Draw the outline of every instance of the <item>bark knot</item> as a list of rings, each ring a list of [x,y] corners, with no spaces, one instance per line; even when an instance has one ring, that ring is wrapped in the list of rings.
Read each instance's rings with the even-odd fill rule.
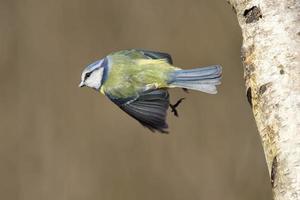
[[[277,156],[276,155],[273,159],[272,163],[271,174],[270,179],[271,177],[271,183],[273,189],[275,185],[275,180],[277,172],[277,168],[278,164],[277,160]]]
[[[259,95],[261,95],[265,93],[268,88],[271,84],[270,82],[268,83],[266,83],[260,86],[258,91],[259,93]]]
[[[254,6],[250,8],[245,10],[243,14],[243,15],[246,19],[246,24],[247,24],[251,23],[256,22],[261,18],[262,18],[262,16],[261,9],[259,7],[255,6]]]
[[[279,72],[282,76],[285,72],[283,68],[285,67],[283,65],[279,65],[278,67],[280,71]]]
[[[262,95],[267,89],[267,84],[263,84],[265,85],[260,86],[259,90],[259,94]]]
[[[252,90],[250,86],[247,90],[247,94],[245,95],[247,95],[247,99],[252,109],[253,106],[252,99],[252,91],[250,90]]]
[[[283,69],[281,69],[280,72],[281,76],[282,75],[285,73]]]

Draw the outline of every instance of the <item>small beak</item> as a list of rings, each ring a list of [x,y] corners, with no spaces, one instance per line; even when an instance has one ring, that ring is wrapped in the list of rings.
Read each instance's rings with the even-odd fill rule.
[[[77,86],[79,87],[80,87],[80,88],[85,86],[84,82],[79,82],[81,83]]]

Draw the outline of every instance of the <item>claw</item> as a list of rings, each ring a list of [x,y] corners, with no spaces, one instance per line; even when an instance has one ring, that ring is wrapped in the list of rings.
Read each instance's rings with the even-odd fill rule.
[[[169,104],[170,108],[171,108],[171,112],[173,112],[176,117],[180,116],[178,114],[178,112],[176,108],[180,105],[179,104],[186,98],[180,98],[176,103],[172,105],[173,104]]]

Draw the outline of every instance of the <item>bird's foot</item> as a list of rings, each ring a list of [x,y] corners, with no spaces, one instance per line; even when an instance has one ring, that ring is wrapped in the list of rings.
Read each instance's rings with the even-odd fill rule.
[[[179,104],[186,98],[181,98],[174,104],[169,104],[170,108],[171,108],[171,112],[173,112],[176,117],[180,116],[178,114],[178,112],[176,108],[180,105]]]

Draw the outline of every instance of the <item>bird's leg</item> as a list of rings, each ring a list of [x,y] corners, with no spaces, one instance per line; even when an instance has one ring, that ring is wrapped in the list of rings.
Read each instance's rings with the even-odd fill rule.
[[[177,118],[178,116],[178,112],[176,108],[180,105],[179,104],[186,98],[181,98],[174,104],[169,104],[169,105],[171,109],[171,113],[172,111]]]

